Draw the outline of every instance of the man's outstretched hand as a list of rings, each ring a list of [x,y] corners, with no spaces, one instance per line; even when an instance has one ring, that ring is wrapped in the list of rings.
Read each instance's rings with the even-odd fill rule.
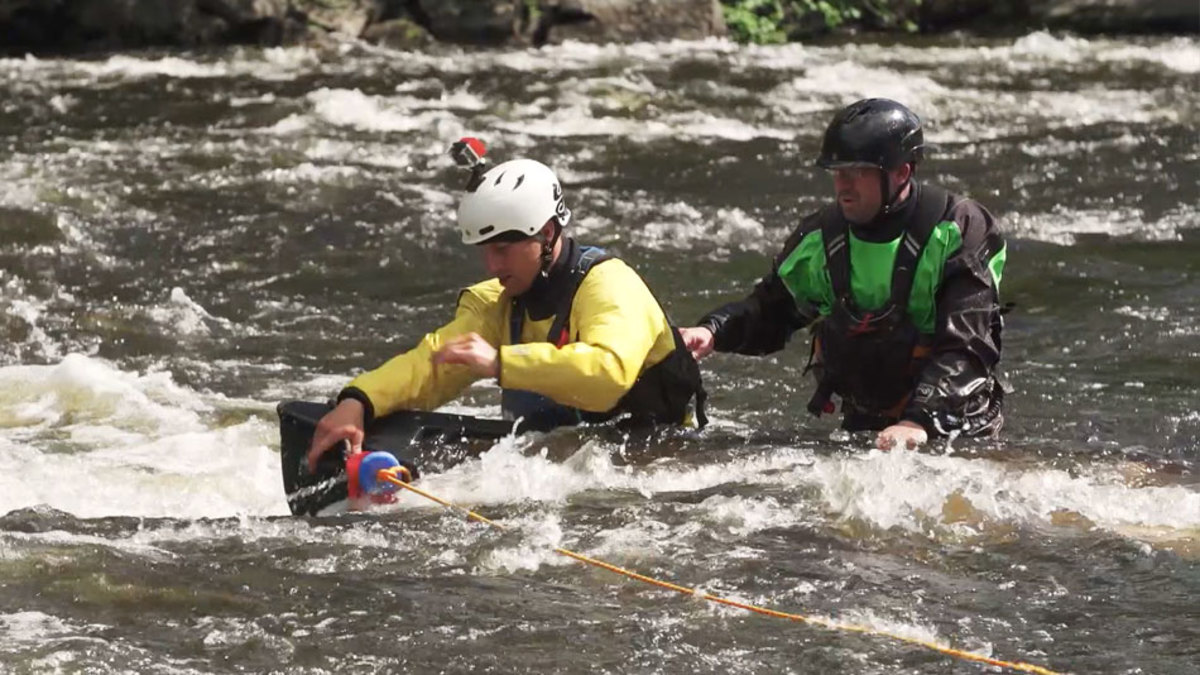
[[[686,347],[692,355],[694,359],[698,361],[714,351],[715,343],[714,334],[709,328],[703,327],[679,328],[680,334]]]

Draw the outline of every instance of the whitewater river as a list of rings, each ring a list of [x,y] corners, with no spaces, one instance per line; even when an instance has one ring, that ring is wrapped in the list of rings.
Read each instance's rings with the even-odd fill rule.
[[[706,603],[584,567],[551,551],[559,545],[677,583],[783,611],[865,626],[1068,673],[1200,673],[1200,39],[1080,39],[1039,33],[1012,40],[746,48],[723,42],[415,54],[355,46],[120,56],[90,60],[0,59],[0,673],[954,673],[999,672],[894,640],[819,628]],[[464,133],[483,136],[499,159],[532,156],[553,165],[564,179],[576,237],[614,249],[642,273],[674,318],[684,324],[748,290],[798,219],[830,196],[830,180],[810,165],[832,111],[867,95],[900,99],[921,114],[938,149],[920,175],[978,199],[1001,218],[1010,243],[1002,300],[1012,302],[1002,360],[1014,387],[1003,440],[885,454],[806,415],[805,340],[768,359],[718,355],[705,361],[712,428],[639,443],[574,430],[502,441],[481,456],[421,482],[433,494],[469,505],[510,528],[497,533],[413,496],[373,514],[301,519],[288,516],[280,475],[276,403],[287,398],[324,399],[449,317],[458,288],[482,278],[477,252],[458,243],[452,216],[461,180],[443,151]],[[478,385],[451,411],[496,414],[499,390]]]

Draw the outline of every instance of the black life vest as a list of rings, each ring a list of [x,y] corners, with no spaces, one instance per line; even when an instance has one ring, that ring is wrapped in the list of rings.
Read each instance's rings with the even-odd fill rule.
[[[677,328],[672,324],[671,329],[676,347],[666,358],[642,372],[633,385],[612,410],[600,413],[585,411],[558,403],[543,395],[524,390],[506,389],[502,391],[502,410],[509,419],[523,418],[521,429],[542,430],[582,423],[601,423],[626,414],[633,423],[664,424],[682,424],[687,418],[689,404],[694,395],[696,402],[696,422],[701,429],[707,424],[705,409],[706,393],[702,385],[698,364],[687,349]],[[566,287],[545,340],[561,348],[572,340],[568,323],[575,295],[587,274],[594,266],[615,258],[599,247],[578,246],[567,264]],[[510,344],[520,344],[526,310],[521,298],[513,298],[510,313]]]
[[[950,193],[936,186],[920,186],[913,218],[903,234],[893,265],[890,296],[881,308],[864,312],[857,307],[852,293],[849,247],[849,225],[836,207],[827,208],[820,218],[826,261],[834,297],[831,313],[814,323],[813,353],[808,368],[816,374],[817,388],[807,407],[815,415],[833,412],[831,395],[836,394],[843,400],[843,413],[893,418],[898,417],[917,383],[921,369],[928,359],[933,337],[921,334],[908,312],[909,300],[919,260],[936,226],[943,221],[953,204]]]

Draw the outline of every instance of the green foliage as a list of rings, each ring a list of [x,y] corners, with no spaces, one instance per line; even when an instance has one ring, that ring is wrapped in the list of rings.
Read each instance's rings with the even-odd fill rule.
[[[784,42],[791,38],[845,28],[858,27],[915,32],[918,28],[914,18],[922,0],[721,0],[726,23],[734,40],[745,43],[767,44]]]
[[[857,2],[853,0],[794,0],[792,4],[801,12],[821,15],[826,28],[831,29],[837,28],[850,21],[855,21],[861,18],[862,13],[857,4],[869,4],[865,2]]]
[[[726,24],[734,40],[744,43],[765,44],[781,43],[786,41],[786,34],[782,29],[784,15],[782,0],[723,0],[723,11]]]
[[[532,25],[536,25],[541,17],[543,10],[541,4],[541,0],[524,0],[524,5],[529,24]]]

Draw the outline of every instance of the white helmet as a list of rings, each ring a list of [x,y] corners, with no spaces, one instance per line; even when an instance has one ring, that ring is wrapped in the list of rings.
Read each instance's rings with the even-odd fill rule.
[[[485,173],[476,189],[464,195],[458,207],[457,218],[464,244],[477,244],[507,232],[516,232],[532,237],[552,218],[556,218],[560,226],[565,227],[570,219],[570,212],[565,205],[561,185],[552,170],[542,163],[528,159],[517,159],[499,164]]]

